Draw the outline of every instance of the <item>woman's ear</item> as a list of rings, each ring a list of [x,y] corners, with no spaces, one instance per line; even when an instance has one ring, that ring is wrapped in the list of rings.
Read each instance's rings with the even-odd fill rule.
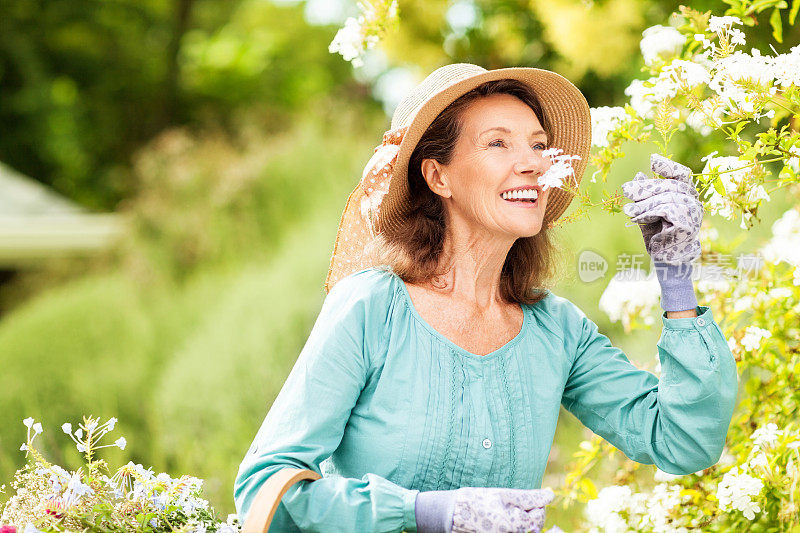
[[[444,168],[436,159],[428,158],[421,161],[421,173],[429,188],[435,193],[443,197],[448,198],[452,196],[448,181],[444,172]]]

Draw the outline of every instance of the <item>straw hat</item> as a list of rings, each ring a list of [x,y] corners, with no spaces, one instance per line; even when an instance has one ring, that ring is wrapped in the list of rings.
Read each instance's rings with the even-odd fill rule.
[[[455,63],[438,68],[403,98],[395,110],[391,122],[391,129],[384,133],[382,141],[365,167],[360,181],[349,196],[341,218],[325,284],[326,294],[340,278],[377,264],[365,251],[365,247],[376,234],[387,228],[395,228],[402,224],[409,204],[408,165],[410,157],[418,142],[434,119],[454,100],[485,82],[502,79],[514,79],[526,83],[535,92],[552,127],[552,147],[561,148],[567,154],[579,155],[580,159],[573,163],[574,173],[571,184],[577,188],[587,163],[591,138],[591,123],[589,107],[582,93],[567,79],[551,71],[536,68],[518,67],[487,70],[477,65],[466,63]],[[543,222],[550,229],[572,200],[573,194],[555,187],[550,193]]]

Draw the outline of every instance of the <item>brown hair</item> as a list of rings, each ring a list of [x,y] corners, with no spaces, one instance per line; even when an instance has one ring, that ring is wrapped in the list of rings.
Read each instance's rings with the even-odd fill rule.
[[[405,281],[412,283],[428,281],[441,273],[439,264],[443,249],[446,232],[446,213],[441,197],[431,190],[421,172],[422,159],[432,158],[445,165],[450,163],[458,139],[463,127],[462,114],[473,101],[494,94],[509,94],[517,97],[533,110],[547,135],[548,142],[552,139],[551,126],[536,95],[529,86],[519,80],[501,79],[484,83],[466,93],[454,101],[440,113],[427,129],[410,156],[408,173],[410,201],[402,224],[397,229],[381,231],[369,245],[382,265],[386,265]],[[546,285],[550,284],[558,271],[556,261],[557,250],[551,238],[550,231],[544,226],[536,235],[517,239],[509,250],[501,272],[500,289],[502,297],[509,302],[531,304],[543,299],[547,293]]]

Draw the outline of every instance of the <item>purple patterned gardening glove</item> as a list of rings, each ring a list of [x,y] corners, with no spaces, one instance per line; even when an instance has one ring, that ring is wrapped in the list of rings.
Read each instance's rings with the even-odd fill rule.
[[[651,157],[651,169],[657,174],[669,179],[649,178],[641,172],[637,173],[633,180],[623,183],[622,187],[624,196],[634,201],[623,206],[623,211],[635,222],[639,223],[647,251],[655,262],[674,264],[689,263],[700,255],[700,244],[698,236],[703,215],[703,207],[691,178],[692,169],[654,153]]]
[[[465,487],[455,490],[455,504],[453,514],[452,533],[526,533],[531,532],[538,533],[542,530],[545,520],[545,506],[553,501],[555,495],[551,489],[525,489],[470,487]]]

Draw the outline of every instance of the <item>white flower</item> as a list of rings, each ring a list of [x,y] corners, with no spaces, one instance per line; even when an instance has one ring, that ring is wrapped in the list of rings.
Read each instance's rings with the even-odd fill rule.
[[[624,94],[630,98],[630,104],[639,116],[645,118],[649,117],[652,110],[655,105],[648,96],[651,92],[650,89],[645,86],[644,80],[634,79],[624,91]]]
[[[597,498],[587,502],[585,509],[585,516],[591,524],[597,527],[599,531],[608,532],[627,532],[629,529],[625,519],[621,517],[619,513],[625,510],[625,503],[631,499],[632,495],[631,489],[626,486],[609,486],[600,490]]]
[[[592,145],[600,147],[605,147],[609,145],[608,138],[608,134],[619,126],[621,122],[625,121],[628,116],[623,107],[615,107],[603,106],[590,109],[592,125]]]
[[[681,60],[674,60],[665,70],[672,72],[678,82],[683,82],[690,88],[698,85],[710,83],[710,73],[704,66],[691,61]]]
[[[670,511],[675,507],[680,505],[683,499],[680,495],[681,487],[677,486],[670,487],[662,482],[654,488],[652,493],[647,499],[647,520],[653,527],[653,531],[672,531],[671,527],[669,523]]]
[[[126,445],[126,440],[124,437],[120,437],[115,441],[114,445],[118,446],[120,449],[124,450]]]
[[[655,25],[644,30],[642,39],[640,42],[640,48],[646,65],[650,66],[660,57],[668,57],[680,53],[685,42],[685,36],[676,29],[671,27],[659,25]]]
[[[775,84],[783,88],[787,88],[791,86],[800,86],[800,46],[796,46],[791,49],[790,53],[777,55],[772,61]]]
[[[760,346],[762,338],[767,338],[771,337],[771,331],[754,326],[749,326],[745,329],[745,333],[741,341],[742,348],[747,351],[756,351]]]
[[[24,425],[30,429],[32,426],[34,422],[34,420],[31,416],[23,420]]]
[[[67,434],[71,434],[72,430],[72,427],[70,423],[64,423],[61,427],[62,431]]]
[[[727,343],[731,352],[735,352],[738,348],[738,344],[735,338],[736,337],[732,337],[728,339],[727,338]]]
[[[669,482],[681,477],[681,476],[668,473],[656,468],[656,471],[654,475],[654,480],[658,482]]]
[[[731,28],[728,33],[732,44],[745,45],[745,37],[744,33],[740,30],[736,28]]]
[[[363,44],[364,38],[361,23],[355,17],[348,17],[343,27],[339,29],[328,49],[330,53],[340,53],[346,61],[353,61],[353,66],[361,66],[358,64],[358,58],[361,54],[363,50]]]
[[[748,188],[745,198],[748,203],[754,204],[761,200],[769,201],[771,199],[762,185],[756,185],[756,186]]]
[[[729,28],[733,25],[741,25],[742,23],[741,19],[733,16],[711,16],[709,20],[709,24],[708,29],[709,31],[718,33],[723,32]]]
[[[539,184],[545,189],[549,187],[562,187],[564,179],[574,174],[574,170],[572,166],[572,161],[580,159],[579,155],[561,154],[564,150],[557,148],[550,148],[542,151],[542,157],[550,157],[552,162],[551,166],[538,180]]]
[[[751,439],[756,447],[761,447],[767,444],[772,444],[777,440],[778,436],[783,434],[783,430],[779,430],[775,423],[768,423],[766,426],[756,429],[751,436]]]
[[[769,466],[769,462],[766,456],[763,452],[757,455],[752,459],[750,460],[748,464],[750,468],[758,467],[762,467],[768,470]]]
[[[760,506],[751,500],[751,496],[757,496],[761,491],[763,487],[763,481],[743,473],[739,473],[738,467],[733,467],[733,469],[725,474],[717,489],[717,497],[719,501],[719,506],[722,511],[729,511],[733,509],[742,511],[745,517],[752,521],[755,517],[755,513],[761,511]]]
[[[630,325],[631,317],[638,316],[643,319],[650,318],[651,310],[658,305],[660,296],[660,286],[657,279],[654,275],[647,276],[642,269],[636,268],[617,272],[611,280],[601,296],[598,305],[600,309],[608,315],[612,322],[621,321],[626,328]]]
[[[63,497],[67,505],[71,505],[78,501],[82,496],[94,494],[94,490],[90,487],[82,482],[81,477],[79,472],[74,472],[67,484],[67,488]]]
[[[33,426],[34,433],[38,435],[39,434],[43,432],[42,426],[41,423],[35,423]]]
[[[772,229],[773,236],[761,251],[766,259],[775,265],[783,261],[800,268],[800,211],[793,208],[788,210],[777,220],[773,223]]]

